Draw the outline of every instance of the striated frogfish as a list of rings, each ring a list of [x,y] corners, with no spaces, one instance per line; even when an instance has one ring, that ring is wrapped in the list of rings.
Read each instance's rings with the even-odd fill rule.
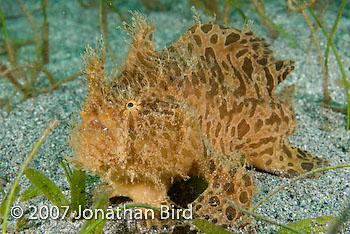
[[[327,162],[301,149],[289,145],[285,139],[296,131],[296,123],[292,100],[294,86],[287,86],[278,94],[274,94],[275,89],[295,67],[293,61],[281,61],[274,58],[268,44],[248,30],[240,30],[220,25],[214,22],[202,23],[199,20],[177,40],[165,49],[156,50],[153,35],[155,27],[139,14],[135,14],[133,24],[125,27],[132,40],[128,54],[122,67],[115,76],[108,76],[105,67],[106,54],[103,49],[87,49],[87,54],[84,59],[87,79],[87,93],[81,114],[82,120],[73,130],[71,140],[75,153],[74,159],[85,169],[99,175],[108,183],[110,196],[125,196],[136,202],[158,207],[162,204],[172,204],[167,192],[175,182],[197,176],[202,178],[208,182],[208,188],[190,204],[195,217],[207,219],[229,229],[243,214],[227,203],[225,199],[231,200],[243,208],[248,208],[255,188],[251,173],[246,167],[253,167],[275,175],[291,177],[325,165]]]

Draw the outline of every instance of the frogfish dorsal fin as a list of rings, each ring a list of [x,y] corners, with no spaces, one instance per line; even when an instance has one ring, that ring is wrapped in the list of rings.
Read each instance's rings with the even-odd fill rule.
[[[134,64],[138,62],[145,63],[146,57],[151,56],[155,53],[155,50],[153,38],[153,33],[156,27],[150,23],[146,21],[145,16],[137,12],[133,13],[133,14],[133,22],[131,25],[126,23],[124,24],[124,28],[127,33],[133,40],[130,47],[125,65],[126,68],[130,67]]]

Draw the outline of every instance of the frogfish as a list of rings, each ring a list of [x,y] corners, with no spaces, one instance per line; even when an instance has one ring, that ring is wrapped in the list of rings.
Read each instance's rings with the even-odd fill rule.
[[[100,176],[108,185],[109,197],[124,196],[129,198],[134,202],[159,207],[162,203],[172,204],[167,192],[175,182],[195,176],[203,178],[208,184],[207,189],[191,203],[195,217],[206,219],[225,228],[231,228],[243,214],[224,201],[229,200],[244,208],[248,209],[255,188],[252,173],[247,167],[254,168],[279,176],[292,177],[325,165],[327,162],[301,149],[289,145],[286,139],[296,131],[296,120],[292,102],[293,86],[287,86],[275,95],[274,89],[282,82],[295,67],[292,60],[281,61],[274,58],[268,44],[264,39],[254,36],[253,32],[224,26],[213,22],[203,23],[196,19],[193,26],[167,48],[156,50],[153,35],[155,27],[140,14],[135,14],[132,25],[126,25],[125,29],[132,40],[127,56],[122,67],[116,75],[108,75],[105,68],[106,54],[104,49],[92,49],[88,47],[84,61],[87,80],[87,92],[81,114],[81,121],[72,130],[71,143],[75,151],[74,160],[87,170]]]

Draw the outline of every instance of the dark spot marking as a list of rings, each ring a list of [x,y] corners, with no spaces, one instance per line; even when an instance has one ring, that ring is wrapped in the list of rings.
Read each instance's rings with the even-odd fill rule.
[[[222,65],[225,70],[228,71],[229,68],[226,62],[222,61]]]
[[[272,160],[270,159],[266,161],[265,165],[267,166],[272,164]]]
[[[247,203],[249,199],[248,198],[248,193],[245,191],[243,191],[239,196],[239,201],[243,204]]]
[[[254,37],[250,38],[250,41],[253,42],[260,42],[266,40],[264,38],[260,37]]]
[[[232,195],[234,192],[234,183],[230,182],[228,183],[226,183],[223,188],[226,192],[228,196],[229,195]]]
[[[215,132],[215,137],[218,137],[219,134],[222,126],[220,122],[218,122]]]
[[[289,162],[287,165],[291,167],[295,166],[294,165],[293,163]]]
[[[243,175],[242,179],[244,182],[245,187],[247,187],[251,185],[252,185],[251,177],[249,175],[245,174],[246,175]]]
[[[253,70],[252,61],[248,58],[244,58],[244,62],[242,68],[243,70],[248,76],[249,77],[251,78],[252,72],[253,74]]]
[[[254,43],[252,44],[253,50],[257,51],[255,50],[258,50],[260,44],[258,43]]]
[[[265,124],[270,125],[274,125],[272,124],[277,123],[277,125],[280,125],[281,121],[280,117],[274,112],[272,112],[271,116],[269,118],[265,120]]]
[[[195,35],[193,35],[193,37],[197,45],[200,47],[202,46],[202,41],[200,37],[201,36]]]
[[[222,70],[217,61],[215,59],[214,63],[215,61],[213,68],[211,70],[214,77],[217,76],[217,79],[220,84],[223,84],[224,78],[224,73],[223,75]],[[225,92],[225,86],[222,87],[223,93]]]
[[[284,160],[283,156],[281,156],[279,157],[280,161],[283,161]]]
[[[217,218],[214,218],[211,222],[215,224],[219,221],[218,220]]]
[[[218,39],[218,35],[216,34],[214,34],[210,37],[210,41],[212,44],[216,44]]]
[[[282,79],[285,80],[287,77],[290,71],[285,71],[282,75]]]
[[[282,80],[283,82],[282,77],[280,73],[277,77],[278,84],[282,82]]]
[[[256,61],[261,65],[264,66],[266,66],[267,62],[267,58],[263,58],[259,60]]]
[[[247,52],[248,52],[248,49],[244,48],[246,49],[243,49],[237,52],[236,56],[235,54],[236,58],[238,58],[242,56]]]
[[[302,150],[298,148],[297,150],[298,152],[302,157],[302,158],[306,158],[309,156],[306,154],[307,153]]]
[[[283,61],[279,61],[275,63],[276,72],[277,71],[278,71],[282,68],[283,64]]]
[[[289,169],[287,172],[289,175],[293,177],[299,175],[299,174],[296,170],[292,169]]]
[[[219,107],[220,119],[223,119],[226,115],[227,117],[228,112],[227,111],[227,103],[226,99],[223,99],[222,101],[222,105]]]
[[[206,103],[205,115],[205,119],[207,119],[209,115],[210,110],[210,106],[209,103]]]
[[[308,171],[311,171],[312,170],[314,166],[313,163],[309,162],[303,162],[302,164],[301,162],[301,166],[304,170]]]
[[[211,174],[215,171],[216,167],[216,166],[213,160],[210,160],[209,163],[209,173]]]
[[[217,207],[219,204],[220,206],[220,201],[218,197],[217,196],[213,196],[209,198],[209,202],[208,202],[210,206]]]
[[[254,143],[250,144],[249,148],[256,149],[260,147],[265,144],[270,143],[268,142],[273,142],[277,139],[273,137],[265,137],[267,138],[262,138],[256,143]]]
[[[234,95],[238,97],[243,96],[246,94],[246,87],[245,82],[244,82],[240,73],[233,65],[230,59],[230,57],[228,53],[227,57],[229,61],[232,68],[233,68],[235,77],[239,80],[240,84],[240,86],[234,91]]]
[[[206,92],[206,99],[209,100],[213,101],[213,97],[217,95],[218,93],[218,88],[219,86],[217,82],[216,83],[214,78],[211,78],[210,82],[211,88],[211,90]]]
[[[200,204],[196,205],[195,210],[196,211],[197,211],[203,207],[201,206],[203,205]]]
[[[238,125],[238,138],[241,139],[242,139],[243,136],[249,132],[250,128],[250,127],[246,121],[245,119],[242,119]]]
[[[264,70],[267,81],[267,88],[270,95],[272,95],[272,93],[274,89],[274,79],[270,72],[268,68],[265,67]]]
[[[236,217],[236,211],[232,206],[228,206],[225,211],[225,214],[228,220],[231,221]]]
[[[272,155],[273,153],[273,148],[271,147],[269,148],[268,148],[261,152],[261,155],[268,154],[268,155]]]
[[[226,46],[233,43],[237,42],[240,38],[240,35],[236,33],[233,32],[231,33],[227,36],[225,40],[225,44],[224,45]]]
[[[284,143],[283,147],[283,151],[286,153],[287,157],[292,158],[292,153],[286,145]]]
[[[191,32],[191,33],[195,33],[196,30],[198,26],[198,24],[195,25],[189,29]]]
[[[238,145],[234,148],[238,150],[244,147],[245,145],[245,143]]]
[[[257,104],[258,104],[258,100],[254,99],[250,99],[249,101],[250,101],[252,106],[250,110],[249,111],[249,117],[253,117],[256,110]]]
[[[208,121],[207,123],[206,134],[208,138],[210,134],[209,135],[210,131],[211,121]]]
[[[235,129],[234,125],[231,129],[231,137],[234,137],[235,133]]]
[[[209,33],[207,32],[211,31],[213,26],[210,24],[206,24],[202,26],[201,29],[204,33]]]
[[[212,47],[208,47],[205,49],[205,53],[206,61],[209,63],[213,58],[214,62],[216,60],[215,55],[215,53]]]
[[[188,43],[188,49],[190,56],[192,54],[194,47],[192,43]]]

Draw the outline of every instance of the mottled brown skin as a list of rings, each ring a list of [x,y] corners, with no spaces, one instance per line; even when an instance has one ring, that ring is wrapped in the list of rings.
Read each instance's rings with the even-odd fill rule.
[[[285,88],[278,96],[274,96],[274,89],[294,68],[293,62],[275,60],[263,39],[255,37],[252,32],[239,31],[212,23],[202,24],[198,22],[169,47],[160,51],[155,51],[152,36],[154,27],[146,22],[142,16],[136,14],[134,24],[127,27],[127,31],[133,39],[124,68],[108,82],[104,69],[105,53],[88,49],[85,63],[88,85],[88,91],[82,113],[82,122],[73,130],[72,143],[76,152],[76,160],[85,168],[99,175],[110,184],[111,196],[128,196],[135,202],[158,206],[163,202],[170,202],[167,196],[167,191],[174,182],[192,176],[200,176],[208,181],[208,188],[192,203],[196,216],[210,220],[225,227],[231,226],[242,214],[224,202],[225,197],[248,209],[254,187],[250,173],[245,168],[246,164],[277,175],[294,176],[321,166],[325,162],[302,150],[291,147],[286,141],[286,137],[295,131],[295,117],[291,98],[293,94],[292,87]]]
[[[227,28],[213,23],[205,24],[197,23],[175,43],[169,48],[177,53],[185,52],[182,57],[189,57],[196,56],[200,61],[198,65],[198,71],[191,70],[187,77],[183,80],[184,89],[183,93],[187,100],[197,110],[202,130],[215,148],[221,151],[225,156],[237,150],[245,156],[247,164],[276,175],[293,176],[309,171],[325,164],[324,161],[302,150],[290,146],[286,141],[287,136],[295,133],[296,125],[292,100],[294,86],[287,87],[281,91],[279,95],[274,96],[274,88],[285,79],[294,68],[294,61],[282,61],[276,60],[264,39],[255,37],[252,32],[242,32],[232,28]]]

